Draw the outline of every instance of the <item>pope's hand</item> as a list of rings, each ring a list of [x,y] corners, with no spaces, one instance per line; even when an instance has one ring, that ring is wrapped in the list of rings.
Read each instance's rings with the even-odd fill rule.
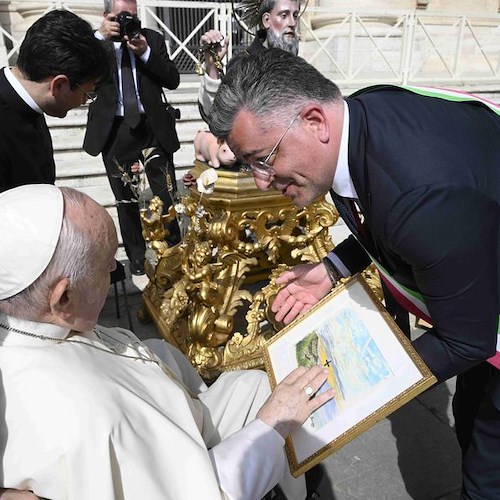
[[[327,379],[328,375],[328,368],[316,365],[309,369],[302,366],[295,369],[277,385],[270,396],[255,416],[272,427],[285,438],[302,424],[312,413],[335,395],[333,389],[329,389],[319,394],[315,395]]]
[[[332,284],[325,267],[323,263],[305,264],[295,266],[291,270],[283,272],[276,280],[276,284],[287,284],[279,291],[270,309],[275,313],[276,320],[288,324],[294,319],[308,310],[331,291]]]

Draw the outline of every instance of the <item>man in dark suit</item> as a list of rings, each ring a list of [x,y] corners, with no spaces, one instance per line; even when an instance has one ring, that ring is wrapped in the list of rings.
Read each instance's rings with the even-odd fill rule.
[[[120,12],[126,12],[128,16],[125,21],[132,21],[129,27],[140,23],[137,18],[137,4],[135,0],[105,0],[104,20],[96,34],[115,56],[116,66],[111,79],[95,88],[99,99],[89,107],[87,128],[83,148],[94,157],[101,153],[111,187],[117,202],[118,215],[125,250],[130,262],[131,272],[136,275],[144,274],[144,256],[145,248],[139,214],[139,205],[130,185],[123,182],[123,171],[131,175],[131,169],[141,161],[145,166],[145,170],[152,192],[160,197],[164,204],[164,210],[168,210],[172,202],[167,185],[168,173],[175,188],[175,175],[172,155],[179,147],[175,126],[175,118],[163,102],[163,87],[174,89],[179,85],[179,73],[173,62],[169,59],[163,37],[151,29],[139,29],[135,32],[120,27],[126,24],[119,17]],[[170,234],[167,238],[170,245],[176,244],[180,238],[178,225],[174,221],[168,228]],[[143,149],[154,148],[153,153],[145,161]],[[130,82],[133,103],[129,105],[127,89]]]
[[[71,109],[81,105],[91,98],[96,82],[107,75],[109,68],[107,53],[95,38],[91,26],[85,21],[69,11],[55,9],[37,20],[28,30],[20,47],[17,65],[11,68],[6,67],[0,70],[0,172],[0,191],[26,184],[55,182],[55,169],[52,144],[44,113],[62,118]]]
[[[441,93],[427,89],[407,89],[389,86],[366,89],[344,100],[336,86],[303,60],[273,48],[258,55],[242,58],[230,68],[215,98],[210,123],[213,134],[225,139],[240,160],[248,165],[260,189],[276,188],[303,207],[330,191],[341,216],[355,235],[339,245],[323,263],[298,266],[279,277],[284,285],[273,305],[277,320],[290,321],[328,293],[337,278],[359,272],[371,259],[375,262],[387,286],[402,305],[432,323],[433,327],[413,344],[440,382],[458,374],[454,406],[457,434],[463,453],[463,499],[500,499],[500,353],[496,353],[499,321],[500,122],[499,107],[460,93]]]

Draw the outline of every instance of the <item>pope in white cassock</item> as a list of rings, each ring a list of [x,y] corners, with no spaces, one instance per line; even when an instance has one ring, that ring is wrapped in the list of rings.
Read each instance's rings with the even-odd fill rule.
[[[47,185],[27,185],[0,194],[0,380],[1,387],[0,450],[2,457],[0,487],[34,491],[36,495],[53,500],[164,500],[259,499],[279,482],[289,500],[306,498],[304,478],[292,479],[284,455],[284,438],[333,395],[332,390],[311,399],[303,390],[310,386],[316,391],[326,379],[325,367],[297,368],[270,394],[266,375],[260,371],[224,373],[209,389],[181,353],[159,339],[143,343],[127,330],[95,325],[109,289],[109,273],[114,267],[117,239],[113,223],[106,211],[87,196],[75,190]]]

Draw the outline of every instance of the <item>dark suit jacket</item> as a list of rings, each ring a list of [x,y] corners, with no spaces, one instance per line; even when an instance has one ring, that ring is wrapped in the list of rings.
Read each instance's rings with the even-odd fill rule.
[[[174,63],[169,59],[163,37],[155,31],[143,28],[142,33],[145,37],[151,50],[150,58],[146,64],[136,57],[136,65],[139,93],[148,121],[151,126],[160,145],[164,151],[172,153],[178,149],[179,145],[175,131],[175,118],[166,110],[162,100],[162,87],[173,89],[177,88],[180,80],[179,73]],[[109,137],[117,109],[119,96],[117,74],[116,69],[111,78],[96,88],[98,99],[90,105],[86,133],[83,146],[86,152],[94,156],[100,153]],[[110,51],[110,57],[116,68],[116,60],[114,47],[112,42],[106,41]]]
[[[43,114],[38,113],[32,109],[19,97],[6,78],[3,70],[0,70],[0,191],[26,184],[39,183],[48,183],[53,184],[55,180],[55,167],[53,156],[52,140]]]
[[[453,102],[416,95],[410,92],[390,87],[346,99],[350,111],[349,167],[371,237],[366,243],[368,249],[399,282],[423,294],[434,325],[433,329],[414,343],[419,353],[440,381],[462,372],[495,353],[496,333],[499,314],[499,297],[500,145],[500,117],[486,107],[479,104]],[[348,254],[354,243],[352,238],[339,247],[340,254]]]

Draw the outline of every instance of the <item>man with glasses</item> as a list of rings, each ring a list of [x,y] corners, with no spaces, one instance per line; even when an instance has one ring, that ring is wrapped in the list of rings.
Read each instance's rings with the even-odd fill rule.
[[[132,176],[139,161],[143,163],[152,193],[160,197],[165,213],[172,204],[167,182],[167,174],[172,180],[171,186],[175,190],[175,176],[173,153],[180,148],[175,128],[175,119],[163,101],[163,88],[174,89],[178,87],[180,80],[179,72],[167,53],[164,37],[154,30],[140,27],[140,21],[137,16],[137,0],[104,0],[104,17],[99,29],[95,34],[114,56],[112,78],[97,86],[98,101],[90,105],[86,133],[83,146],[86,152],[94,156],[101,153],[109,182],[117,203],[118,218],[125,251],[130,262],[130,271],[134,276],[144,275],[145,247],[136,194],[124,180],[124,173]],[[167,227],[169,234],[166,239],[169,245],[174,245],[180,241],[180,230],[175,219]],[[143,150],[153,148],[154,152],[145,160]],[[124,29],[125,25],[136,27],[134,32]]]
[[[231,66],[219,89],[212,108],[210,126],[216,136],[225,139],[240,161],[249,165],[259,189],[276,188],[301,207],[330,192],[340,214],[354,235],[339,245],[321,263],[296,266],[277,280],[283,285],[272,306],[278,320],[287,323],[310,308],[330,291],[337,279],[355,274],[373,260],[392,295],[406,309],[433,326],[414,342],[414,347],[440,382],[457,375],[457,388],[453,403],[457,437],[463,453],[463,499],[500,498],[500,332],[499,328],[500,196],[500,108],[494,104],[464,93],[417,87],[378,86],[362,90],[344,100],[337,86],[300,58],[274,48],[254,56],[246,56]]]
[[[52,142],[44,114],[64,118],[68,111],[81,105],[91,98],[96,82],[107,76],[109,69],[108,58],[104,49],[94,36],[91,26],[85,21],[69,11],[55,10],[46,14],[30,27],[20,47],[16,66],[0,69],[0,134],[2,138],[0,145],[0,191],[28,183],[55,183],[55,169]]]

